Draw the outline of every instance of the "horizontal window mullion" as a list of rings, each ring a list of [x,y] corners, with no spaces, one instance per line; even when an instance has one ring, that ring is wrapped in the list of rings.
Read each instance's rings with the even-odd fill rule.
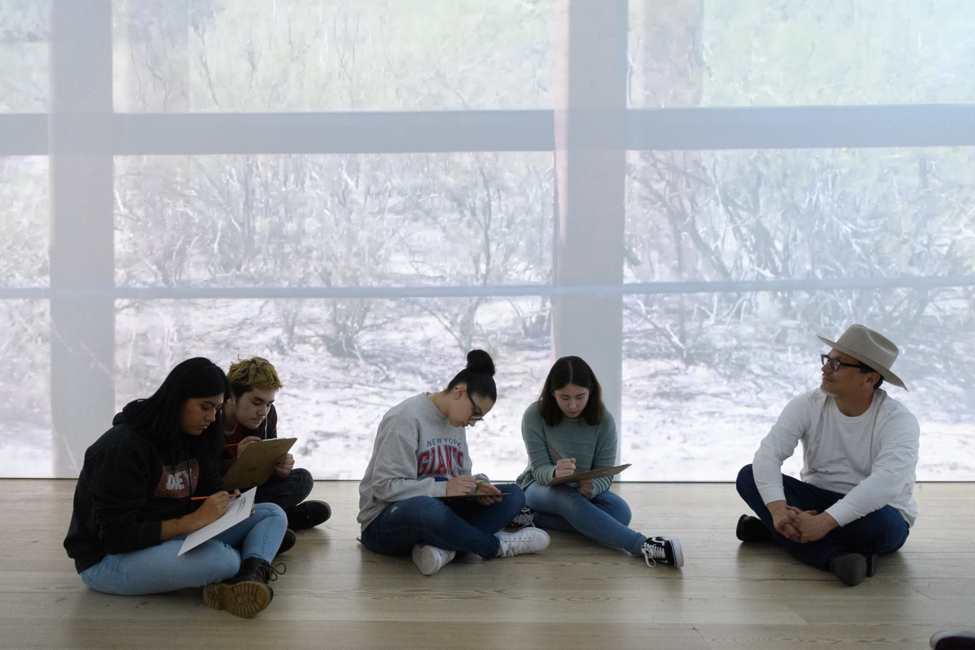
[[[529,284],[505,285],[391,287],[216,287],[210,288],[188,287],[147,287],[103,289],[95,288],[53,289],[41,287],[27,288],[0,288],[0,300],[76,298],[81,297],[145,300],[248,299],[384,299],[478,297],[556,297],[570,295],[635,295],[709,293],[745,293],[771,291],[804,291],[871,290],[895,288],[915,288],[926,289],[975,286],[975,275],[949,276],[830,279],[790,279],[747,281],[680,281],[609,284],[581,284],[562,286]]]
[[[119,155],[306,154],[347,154],[476,151],[554,151],[554,110],[517,110],[513,111],[476,111],[337,113],[130,114],[61,116],[58,152]],[[712,108],[649,109],[617,111],[574,111],[569,114],[569,148],[624,148],[630,150],[662,150],[875,147],[975,146],[975,105],[906,105],[896,106]],[[0,114],[0,155],[48,155],[47,114]],[[617,128],[596,128],[609,123]]]
[[[975,146],[975,104],[938,105],[908,105],[819,107],[687,108],[632,110],[628,112],[628,150],[792,149],[900,147]]]

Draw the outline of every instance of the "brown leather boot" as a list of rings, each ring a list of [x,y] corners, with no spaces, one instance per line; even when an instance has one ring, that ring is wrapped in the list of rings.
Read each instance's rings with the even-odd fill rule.
[[[253,617],[265,609],[273,598],[273,589],[267,584],[279,574],[267,561],[261,558],[247,558],[242,561],[240,569],[236,575],[219,583],[213,583],[203,587],[203,598],[206,605],[214,609],[227,611],[236,616],[247,618]]]

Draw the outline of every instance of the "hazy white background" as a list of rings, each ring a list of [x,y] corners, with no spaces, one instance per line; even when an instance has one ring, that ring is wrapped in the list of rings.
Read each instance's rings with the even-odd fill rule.
[[[286,384],[277,399],[281,434],[298,436],[298,461],[321,479],[359,479],[368,459],[376,426],[385,409],[417,392],[441,389],[463,365],[466,350],[482,346],[496,357],[500,395],[496,408],[469,433],[476,469],[498,478],[514,478],[527,461],[520,437],[520,415],[536,397],[553,357],[550,300],[556,239],[553,231],[554,169],[551,151],[399,153],[114,156],[115,287],[149,289],[349,287],[355,298],[115,299],[115,406],[150,394],[176,362],[200,354],[226,367],[239,355],[271,358]],[[732,480],[790,397],[819,384],[818,334],[835,336],[857,321],[883,331],[903,347],[896,369],[912,390],[889,389],[920,417],[922,433],[921,480],[975,480],[975,188],[972,145],[935,147],[633,151],[627,153],[624,283],[708,283],[669,293],[623,291],[621,450],[628,480]],[[114,2],[113,7],[113,111],[126,114],[239,113],[382,112],[552,109],[553,71],[558,63],[557,0],[381,0],[323,3],[318,0],[203,0],[190,2]],[[975,8],[966,0],[816,0],[703,0],[697,4],[630,0],[628,38],[629,108],[846,106],[967,104],[975,101]],[[49,219],[51,208],[48,157],[8,153],[0,156],[0,440],[0,476],[64,476],[52,460],[50,300]],[[0,0],[0,131],[11,116],[49,111],[49,3],[38,0]],[[458,288],[456,295],[409,295],[402,287]],[[796,280],[787,288],[759,292],[742,282]],[[193,151],[193,136],[174,131],[171,145]],[[537,295],[511,295],[505,287],[538,285]],[[909,278],[889,287],[876,280]]]

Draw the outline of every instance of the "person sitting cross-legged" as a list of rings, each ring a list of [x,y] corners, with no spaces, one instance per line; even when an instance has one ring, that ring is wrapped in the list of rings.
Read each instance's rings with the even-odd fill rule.
[[[225,373],[208,359],[197,357],[179,363],[151,397],[131,401],[113,418],[112,427],[87,449],[75,491],[72,515],[64,546],[86,585],[99,592],[133,596],[171,592],[190,587],[201,587],[204,605],[248,619],[269,606],[274,594],[269,584],[285,567],[270,564],[286,532],[286,516],[279,506],[267,503],[255,505],[250,516],[182,554],[185,537],[221,519],[238,493],[225,491],[218,468],[222,420],[221,408],[230,392]]]
[[[623,549],[653,567],[661,565],[679,568],[685,563],[679,539],[668,536],[648,536],[629,528],[631,511],[627,503],[610,489],[614,478],[609,476],[552,486],[553,479],[576,473],[613,467],[616,462],[618,438],[614,417],[603,405],[601,387],[591,367],[579,356],[565,356],[556,361],[546,379],[539,398],[526,409],[522,422],[522,433],[530,463],[516,482],[525,491],[526,507],[511,523],[517,527],[530,523],[541,528],[580,534],[607,545]]]
[[[876,556],[894,552],[904,544],[918,513],[913,494],[919,446],[919,425],[916,417],[902,404],[889,396],[880,386],[884,381],[902,388],[905,383],[890,369],[898,355],[898,347],[885,337],[862,325],[851,325],[835,342],[821,336],[817,337],[832,349],[822,356],[821,387],[795,398],[787,405],[756,453],[752,465],[744,466],[737,478],[737,491],[758,516],[741,515],[736,534],[744,542],[775,541],[796,558],[812,566],[834,573],[843,582],[854,587],[876,571]],[[801,440],[804,462],[800,480],[781,474],[782,462],[793,454]]]
[[[462,553],[487,559],[508,557],[545,550],[551,540],[546,532],[532,528],[513,533],[501,530],[525,506],[524,492],[514,484],[492,485],[486,476],[473,474],[466,429],[479,423],[492,409],[498,397],[493,359],[483,349],[468,352],[466,366],[440,392],[416,394],[388,410],[379,424],[371,458],[359,487],[361,543],[372,552],[388,555],[410,555],[422,575],[432,576]]]
[[[254,357],[231,364],[228,374],[232,394],[223,407],[224,432],[221,470],[224,475],[248,445],[254,442],[277,437],[277,416],[274,404],[277,391],[283,386],[273,365],[262,357]],[[314,486],[314,479],[308,470],[294,467],[295,460],[289,452],[279,458],[273,475],[257,489],[256,503],[276,503],[285,511],[288,521],[288,531],[278,553],[283,553],[294,545],[296,538],[293,531],[312,528],[328,520],[331,514],[330,506],[324,501],[306,500]]]

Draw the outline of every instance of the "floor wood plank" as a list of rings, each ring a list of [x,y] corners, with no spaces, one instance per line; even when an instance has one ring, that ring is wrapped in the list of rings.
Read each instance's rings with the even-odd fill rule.
[[[332,504],[333,518],[319,528],[299,534],[297,547],[283,557],[288,571],[274,583],[275,602],[255,620],[242,620],[204,607],[197,589],[153,597],[116,597],[92,592],[83,585],[61,545],[70,513],[73,481],[0,479],[0,628],[0,649],[142,648],[151,649],[234,648],[465,648],[666,648],[698,650],[814,647],[924,649],[931,634],[942,627],[975,626],[975,517],[975,484],[928,483],[917,486],[920,517],[903,551],[882,559],[879,574],[855,588],[846,587],[829,574],[798,564],[772,544],[741,545],[734,537],[734,523],[746,509],[730,484],[625,484],[615,489],[633,506],[633,527],[647,534],[668,534],[681,538],[686,560],[685,569],[647,568],[641,560],[571,535],[556,533],[546,553],[493,561],[463,557],[430,578],[420,575],[409,559],[373,555],[356,542],[357,483],[319,482],[313,495]]]

